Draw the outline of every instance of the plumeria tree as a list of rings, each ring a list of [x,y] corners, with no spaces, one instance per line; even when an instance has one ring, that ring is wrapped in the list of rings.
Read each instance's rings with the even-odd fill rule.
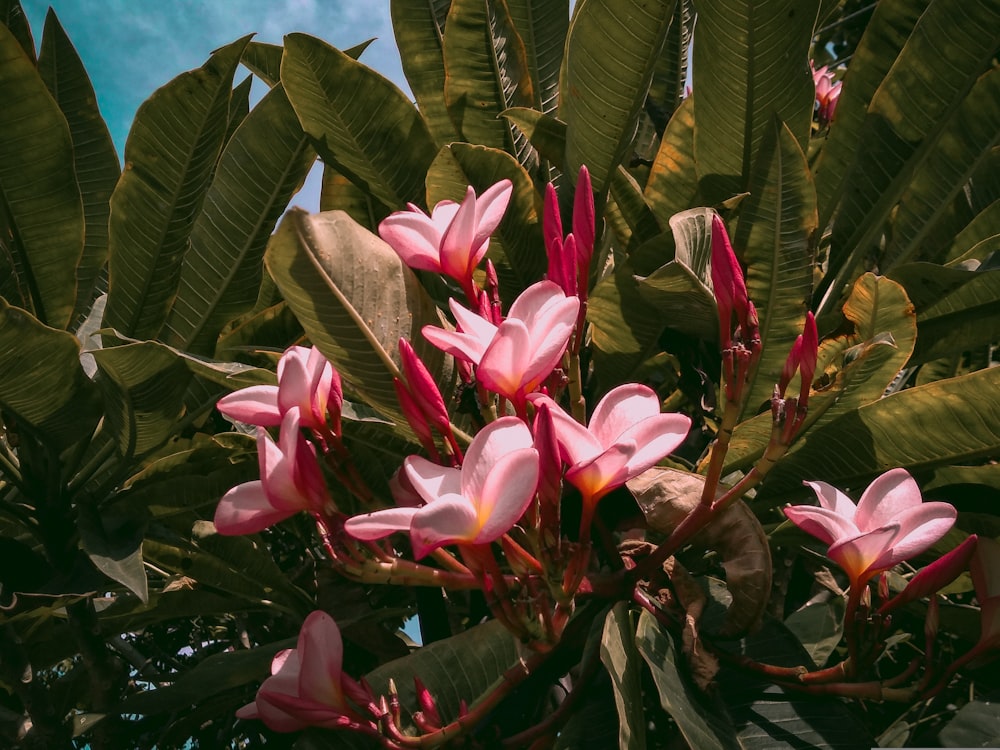
[[[365,45],[342,51],[300,32],[273,46],[242,37],[151,95],[137,113],[120,168],[83,66],[52,12],[37,47],[17,0],[0,1],[0,449],[0,732],[15,747],[153,747],[738,747],[981,744],[977,731],[1000,733],[988,706],[998,645],[998,380],[997,171],[999,10],[992,1],[924,1],[577,0],[391,1],[396,40],[415,102],[358,60]],[[287,207],[314,164],[322,163],[321,213]],[[240,64],[268,88],[253,108]]]

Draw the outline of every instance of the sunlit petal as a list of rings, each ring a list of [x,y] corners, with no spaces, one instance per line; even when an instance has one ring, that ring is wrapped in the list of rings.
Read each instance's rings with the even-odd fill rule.
[[[861,533],[851,520],[825,507],[802,506],[792,506],[784,508],[785,515],[802,530],[828,544],[832,544],[839,539],[851,538]]]
[[[854,521],[860,529],[878,528],[898,517],[904,512],[921,505],[922,499],[919,487],[913,478],[903,469],[893,469],[877,477],[864,492],[858,504]]]

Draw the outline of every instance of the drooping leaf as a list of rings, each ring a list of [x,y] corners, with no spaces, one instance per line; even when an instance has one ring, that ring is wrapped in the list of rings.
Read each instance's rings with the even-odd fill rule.
[[[724,2],[694,2],[697,17],[697,41],[694,45],[693,82],[697,126],[694,138],[694,150],[703,193],[713,202],[726,199],[745,190],[749,182],[752,163],[775,116],[786,124],[795,140],[804,148],[810,132],[815,88],[807,64],[809,43],[820,0],[784,0],[762,4],[748,0],[728,0]]]
[[[673,12],[675,0],[582,0],[575,9],[571,22],[561,74],[559,118],[567,124],[565,172],[575,176],[582,164],[588,166],[596,195],[606,194],[614,170],[626,155]]]
[[[185,255],[176,298],[166,323],[164,340],[175,347],[199,354],[209,354],[214,351],[217,338],[226,323],[252,308],[258,294],[264,249],[278,219],[294,193],[300,188],[316,158],[281,86],[276,84],[251,112],[226,146],[191,234],[191,247]]]
[[[84,210],[75,174],[72,137],[66,120],[19,41],[5,26],[0,25],[0,99],[4,104],[0,111],[0,185],[13,238],[11,249],[24,288],[29,294],[34,315],[44,324],[64,329],[70,321],[76,298],[76,266],[83,251],[84,235]]]
[[[749,197],[741,206],[739,222],[733,240],[734,249],[747,267],[747,291],[758,312],[762,345],[762,351],[758,366],[747,387],[748,395],[744,415],[756,413],[758,406],[770,398],[790,348],[802,329],[812,292],[813,268],[812,243],[817,227],[815,193],[810,172],[803,153],[791,129],[775,120],[765,135],[750,178]]]
[[[107,259],[108,241],[109,200],[121,172],[118,156],[107,126],[100,114],[94,90],[77,52],[50,7],[47,13],[38,65],[39,73],[67,121],[73,145],[74,167],[82,198],[85,222],[85,237],[82,255],[76,269],[77,281],[76,298],[72,320],[86,313],[96,296],[95,285]]]
[[[346,54],[315,38],[302,34],[290,34],[285,39],[285,53],[282,61],[281,80],[305,132],[315,139],[318,152],[346,169],[378,199],[393,209],[403,208],[407,202],[422,204],[424,176],[436,151],[431,135],[420,113],[395,85]]]
[[[450,376],[443,354],[425,341],[419,330],[424,324],[439,325],[438,312],[412,272],[386,243],[359,226],[342,211],[311,215],[296,208],[286,214],[268,247],[266,257],[267,268],[314,344],[333,362],[350,388],[385,414],[401,418],[391,378],[399,376],[397,347],[400,337],[407,338],[441,384],[448,383]]]
[[[674,249],[673,258],[639,281],[639,291],[643,299],[661,312],[663,324],[686,333],[709,339],[717,338],[717,315],[710,274],[712,209],[696,208],[673,215],[670,220]],[[648,256],[652,248],[648,245],[638,251]]]
[[[689,746],[707,750],[734,749],[743,747],[725,710],[703,695],[699,695],[695,687],[684,678],[675,647],[672,639],[648,612],[641,612],[634,643],[651,670],[663,707],[674,720]]]
[[[479,194],[503,178],[511,180],[514,187],[510,202],[491,244],[490,256],[497,264],[501,274],[501,289],[506,300],[510,301],[525,288],[541,278],[546,266],[541,230],[539,198],[529,175],[515,159],[503,151],[482,146],[455,143],[443,148],[428,171],[427,182],[427,202],[432,206],[442,200],[461,201],[465,196],[467,186],[471,185]],[[502,257],[493,250],[495,239],[505,261],[497,263]]]
[[[111,198],[109,291],[104,324],[136,339],[156,338],[167,315],[180,278],[181,266],[226,134],[233,76],[249,36],[221,48],[201,68],[182,74],[156,92],[138,111],[125,148],[125,172]]]
[[[609,613],[605,621],[601,647],[601,660],[610,675],[614,691],[614,698],[619,720],[619,747],[637,750],[644,750],[646,746],[646,731],[642,697],[641,660],[635,644],[635,625],[631,616],[629,605],[620,601]]]
[[[86,376],[80,363],[80,344],[72,334],[43,325],[24,310],[10,306],[0,298],[0,404],[15,415],[18,422],[35,431],[57,450],[89,438],[101,415],[100,397],[95,386]]]
[[[93,350],[92,354],[103,377],[101,383],[104,389],[106,407],[105,418],[118,444],[118,451],[123,456],[142,455],[163,443],[174,431],[177,423],[183,412],[183,398],[191,375],[183,360],[167,348],[155,342],[142,342]]]
[[[442,47],[446,15],[451,3],[447,0],[443,3],[429,3],[425,0],[391,0],[390,7],[395,40],[400,53],[403,70],[421,113],[426,121],[432,135],[439,146],[458,140],[455,127],[449,115],[445,100],[446,77]]]

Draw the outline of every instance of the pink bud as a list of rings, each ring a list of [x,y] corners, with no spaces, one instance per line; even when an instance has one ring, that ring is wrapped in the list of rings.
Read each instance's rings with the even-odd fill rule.
[[[746,335],[746,322],[748,307],[748,298],[742,271],[733,251],[724,222],[716,213],[712,221],[712,252],[711,273],[719,314],[722,349],[731,347],[732,315],[736,313],[737,321],[743,328]]]
[[[801,361],[803,342],[803,336],[799,335],[791,347],[781,373],[778,385],[778,392],[780,397],[784,397],[789,382],[799,367]]]
[[[577,239],[577,264],[578,272],[586,278],[589,274],[589,267],[594,250],[596,231],[595,209],[594,198],[589,172],[585,165],[581,165],[578,176],[574,198],[574,206],[572,233]],[[586,297],[585,289],[582,298]]]
[[[418,677],[414,675],[414,680],[417,699],[425,720],[432,726],[441,727],[441,718],[437,707],[436,702],[430,692]]]
[[[403,383],[398,378],[394,378],[393,383],[396,391],[396,395],[404,416],[425,450],[433,456],[438,457],[438,453],[430,427],[423,410],[418,406],[417,402]]]
[[[557,196],[554,186],[550,182],[546,186],[543,215],[543,237],[545,245],[551,256],[552,248],[556,243],[561,244],[563,236],[562,225]]]
[[[957,578],[967,567],[976,549],[978,538],[974,533],[968,537],[960,544],[934,562],[925,567],[912,577],[905,588],[896,597],[882,605],[879,611],[882,615],[926,596],[931,596]]]
[[[814,316],[811,311],[806,313],[806,320],[803,328],[801,357],[799,367],[801,379],[799,402],[801,406],[806,406],[816,370],[818,358],[818,334]]]

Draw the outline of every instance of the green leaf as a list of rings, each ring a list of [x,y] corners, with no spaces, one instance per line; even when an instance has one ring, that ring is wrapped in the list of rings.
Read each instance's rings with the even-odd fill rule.
[[[635,639],[636,647],[649,666],[663,707],[675,721],[689,746],[707,750],[742,747],[735,730],[722,706],[714,705],[704,696],[697,693],[696,688],[682,676],[676,650],[670,635],[662,629],[649,612],[641,612]]]
[[[717,313],[710,276],[712,209],[695,208],[674,215],[670,220],[675,257],[647,276],[639,279],[639,292],[643,299],[660,311],[663,325],[705,339],[718,339]],[[639,250],[651,255],[651,244]]]
[[[820,666],[824,665],[842,638],[844,627],[843,622],[846,605],[844,597],[832,596],[828,599],[819,601],[811,601],[794,612],[785,619],[784,624],[800,641],[814,663]]]
[[[95,286],[108,257],[109,200],[121,172],[118,156],[109,131],[97,108],[97,98],[82,62],[51,8],[46,17],[38,65],[39,73],[67,120],[73,144],[74,166],[82,197],[85,222],[85,236],[82,256],[77,266],[77,286],[73,320],[86,313],[96,296]]]
[[[819,1],[780,0],[763,4],[750,0],[694,1],[697,13],[697,42],[694,46],[693,81],[697,127],[694,138],[694,149],[702,190],[712,203],[746,190],[753,160],[775,116],[786,124],[795,140],[804,147],[810,134],[814,97],[814,86],[806,62]]]
[[[512,108],[500,114],[510,121],[527,136],[532,145],[538,152],[541,157],[549,161],[557,168],[562,169],[564,164],[566,137],[566,124],[557,118],[532,109],[520,108]]]
[[[580,0],[571,20],[561,78],[559,116],[567,125],[566,172],[574,176],[582,165],[588,166],[596,195],[605,195],[614,171],[626,154],[672,17],[675,0]]]
[[[942,747],[988,747],[994,744],[1000,734],[1000,717],[996,709],[996,694],[989,700],[973,700],[963,706],[941,731],[939,737]]]
[[[967,253],[983,241],[1000,235],[1000,200],[997,200],[984,209],[960,232],[955,236],[950,248],[942,258],[944,262],[957,261],[964,258]]]
[[[349,387],[375,408],[402,421],[391,378],[398,377],[398,342],[401,337],[409,339],[439,384],[450,384],[450,371],[443,353],[428,344],[419,332],[424,324],[440,325],[437,310],[413,273],[387,244],[358,225],[341,211],[310,215],[296,208],[287,213],[267,248],[266,266],[312,341],[337,368]],[[442,387],[442,393],[450,393],[450,387]]]
[[[396,45],[399,50],[404,74],[431,133],[439,146],[458,140],[455,127],[450,118],[445,101],[446,78],[442,47],[445,22],[450,0],[436,3],[425,0],[391,0],[390,9]]]
[[[644,197],[662,227],[666,227],[671,217],[689,207],[693,201],[698,189],[696,166],[694,158],[694,96],[684,100],[675,111],[664,132],[644,190]],[[633,258],[638,272],[643,273],[644,268],[638,259]]]
[[[527,139],[498,115],[511,107],[531,107],[537,104],[523,41],[513,25],[506,2],[491,0],[452,0],[443,38],[443,55],[445,70],[444,93],[449,115],[458,132],[469,142],[509,151],[515,155],[520,163],[530,167],[534,157]]]
[[[741,205],[739,222],[733,240],[734,249],[747,267],[747,290],[758,312],[763,349],[757,369],[750,379],[744,416],[755,414],[760,404],[771,399],[774,386],[779,380],[789,350],[802,329],[812,292],[813,268],[812,240],[817,227],[816,198],[811,176],[803,153],[791,129],[775,120],[763,141],[750,179],[748,199]]]
[[[0,24],[5,25],[16,38],[33,65],[35,62],[35,45],[29,23],[19,0],[3,0],[0,4]]]
[[[280,80],[280,66],[283,53],[283,48],[279,45],[253,41],[247,44],[241,58],[241,63],[270,87],[275,86]]]
[[[251,112],[225,147],[191,236],[191,247],[185,255],[176,298],[166,324],[164,340],[175,347],[199,354],[212,354],[219,334],[227,322],[252,308],[259,291],[264,249],[278,219],[293,195],[299,190],[316,158],[281,86],[276,85]]]
[[[534,96],[534,107],[547,114],[554,114],[559,102],[559,78],[569,21],[569,0],[507,0],[507,5],[514,25],[524,45]]]
[[[897,466],[916,472],[956,463],[965,463],[995,455],[1000,447],[1000,368],[991,368],[959,377],[907,389],[851,411],[817,430],[811,431],[803,442],[771,471],[765,489],[770,499],[801,491],[801,478],[826,481],[837,486],[859,486],[875,475]]]
[[[111,579],[123,585],[137,596],[144,603],[148,601],[148,584],[142,557],[143,527],[130,519],[112,528],[107,527],[112,519],[92,508],[81,508],[78,513],[77,525],[83,550],[98,569]]]
[[[460,143],[454,143],[443,148],[429,169],[427,177],[427,198],[429,206],[446,199],[461,202],[470,184],[478,195],[503,178],[513,182],[513,192],[509,205],[494,237],[499,240],[498,249],[491,239],[490,256],[501,272],[501,284],[504,300],[511,301],[525,288],[541,278],[547,263],[541,231],[541,206],[531,178],[521,165],[510,155],[497,149]],[[501,250],[505,263],[499,257],[497,249]]]
[[[909,185],[903,193],[894,217],[891,238],[879,264],[882,269],[888,270],[915,258],[921,243],[933,224],[946,210],[954,197],[961,192],[978,166],[985,162],[992,150],[1000,141],[1000,70],[994,70],[979,79],[965,98],[948,117],[928,154],[915,169]],[[927,259],[937,261],[943,253]]]
[[[0,111],[0,185],[13,236],[11,246],[17,271],[30,295],[33,311],[38,320],[55,328],[64,328],[69,324],[76,298],[76,266],[83,252],[84,234],[84,211],[74,169],[72,137],[65,118],[17,38],[4,26],[0,24],[0,101],[5,102]]]
[[[324,159],[328,157],[344,168],[377,198],[391,208],[403,208],[407,202],[422,204],[424,176],[436,152],[433,140],[421,114],[395,85],[349,56],[319,40],[303,34],[290,34],[285,39],[285,53],[282,61],[281,80],[305,132],[317,141],[316,148]]]
[[[656,63],[645,105],[645,110],[651,118],[658,133],[662,134],[672,116],[684,100],[689,66],[688,56],[692,35],[694,16],[692,0],[681,0],[676,3],[665,43]]]
[[[173,434],[184,409],[183,399],[191,374],[183,360],[167,348],[155,342],[142,342],[93,350],[92,354],[103,377],[100,384],[104,387],[107,423],[118,444],[119,453],[124,457],[141,456],[161,445]]]
[[[866,119],[868,106],[877,89],[892,66],[930,0],[886,0],[878,3],[850,62],[850,82],[842,91],[837,104],[836,117],[815,166],[820,226],[826,227],[843,193],[849,186],[848,177],[857,164],[855,158]]]
[[[634,750],[644,750],[646,746],[645,718],[643,709],[641,660],[635,642],[635,626],[630,615],[630,607],[624,602],[618,602],[606,617],[601,645],[601,660],[611,677],[619,720],[619,747]]]
[[[86,376],[80,364],[80,345],[72,334],[45,326],[25,311],[9,305],[0,298],[0,404],[15,415],[18,422],[34,430],[58,451],[81,440],[88,440],[101,415],[100,396],[95,386]]]
[[[661,234],[658,222],[644,199],[643,193],[636,180],[623,166],[619,165],[613,174],[610,185],[611,197],[617,206],[630,231],[627,247],[637,247],[641,244]]]
[[[226,134],[233,76],[249,36],[218,50],[201,68],[180,75],[158,91],[139,108],[125,147],[125,171],[111,198],[109,293],[104,322],[124,335],[139,339],[156,338],[167,315],[179,281],[182,263]]]

